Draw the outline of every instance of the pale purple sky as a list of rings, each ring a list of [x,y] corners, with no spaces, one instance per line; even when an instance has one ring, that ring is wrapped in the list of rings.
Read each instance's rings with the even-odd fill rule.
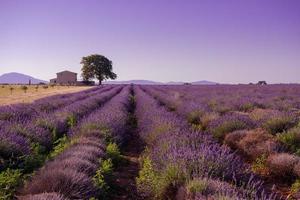
[[[159,81],[184,81],[209,80],[225,83],[254,82],[261,80],[266,80],[273,83],[284,82],[300,82],[300,0],[161,0],[25,0],[0,0],[0,74],[13,71],[24,73],[47,80],[55,76],[55,73],[66,69],[80,73],[80,57],[95,53],[103,54],[114,62],[114,71],[119,75],[118,80],[141,79],[147,79]]]

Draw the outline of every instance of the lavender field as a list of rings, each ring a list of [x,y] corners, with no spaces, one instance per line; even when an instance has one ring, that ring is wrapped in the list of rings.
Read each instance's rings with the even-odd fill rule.
[[[300,199],[300,85],[225,85],[205,86],[183,85],[179,86],[161,85],[106,85],[75,93],[59,95],[44,98],[29,104],[17,104],[0,107],[0,199],[41,200],[94,199],[139,199],[214,200],[249,199],[260,200],[283,199]]]

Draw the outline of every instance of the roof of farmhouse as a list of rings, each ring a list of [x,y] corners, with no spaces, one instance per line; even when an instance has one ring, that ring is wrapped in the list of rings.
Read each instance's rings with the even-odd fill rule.
[[[77,75],[77,73],[66,70],[59,72],[56,74],[67,73],[72,73]]]

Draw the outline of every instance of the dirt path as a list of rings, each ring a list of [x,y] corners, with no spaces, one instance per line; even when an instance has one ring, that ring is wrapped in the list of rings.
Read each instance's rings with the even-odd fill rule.
[[[112,188],[111,195],[109,199],[116,200],[137,200],[142,199],[138,195],[136,185],[136,177],[138,176],[139,168],[139,157],[143,150],[144,146],[140,138],[137,133],[131,133],[128,141],[124,146],[122,150],[122,154],[123,160],[120,164],[115,170],[113,177],[112,184],[114,188]]]
[[[140,169],[139,162],[139,158],[143,151],[145,146],[143,142],[138,133],[137,126],[138,128],[137,121],[135,114],[135,110],[136,104],[134,96],[135,96],[133,88],[131,88],[130,97],[130,104],[128,112],[127,131],[127,138],[125,143],[121,147],[122,162],[117,166],[113,173],[111,184],[111,189],[110,194],[108,199],[115,200],[141,200],[142,198],[138,195],[136,181]]]

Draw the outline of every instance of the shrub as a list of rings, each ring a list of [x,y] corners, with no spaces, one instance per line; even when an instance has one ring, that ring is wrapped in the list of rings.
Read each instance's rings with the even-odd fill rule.
[[[68,126],[72,128],[73,127],[76,125],[77,121],[77,119],[75,115],[69,115],[67,118],[67,122]]]
[[[43,194],[30,195],[22,197],[19,197],[18,200],[68,200],[64,198],[61,194],[57,193],[41,193]]]
[[[182,186],[184,183],[185,179],[184,175],[178,166],[173,165],[169,165],[162,173],[162,174],[158,180],[159,181],[157,185],[158,186],[156,189],[156,194],[159,199],[174,199],[175,195],[181,185]]]
[[[108,177],[111,176],[113,169],[113,164],[111,159],[106,159],[108,160],[104,160],[103,163],[100,159],[101,164],[99,168],[94,176],[92,180],[93,180],[95,186],[101,190],[103,196],[105,196],[107,191],[109,188],[109,186],[107,182]]]
[[[13,195],[15,192],[18,186],[21,184],[22,180],[22,174],[20,170],[16,170],[8,169],[0,173],[0,199],[7,200],[12,199]]]
[[[168,165],[165,169],[162,169],[160,173],[156,172],[153,167],[153,164],[149,157],[145,157],[142,164],[142,168],[139,173],[137,180],[137,184],[138,190],[141,194],[141,196],[145,198],[164,199],[174,199],[175,196],[180,186],[184,185],[185,177],[181,169],[177,166],[172,164]]]
[[[270,118],[270,116],[279,115],[280,113],[280,112],[276,110],[266,109],[262,109],[259,108],[255,109],[249,113],[249,117],[253,120],[259,123],[260,124],[264,122]]]
[[[54,169],[49,167],[47,170],[43,170],[36,174],[31,181],[27,184],[23,190],[23,193],[21,190],[21,195],[25,196],[31,194],[31,195],[38,194],[46,192],[56,192],[62,194],[65,198],[74,199],[87,199],[94,196],[96,192],[96,188],[94,187],[91,178],[84,174],[71,169]]]
[[[282,117],[277,116],[279,117],[274,117],[266,121],[263,125],[263,126],[269,133],[273,134],[280,133],[287,130],[288,129],[294,126],[295,124],[294,120],[291,117],[287,116],[280,116]]]
[[[11,95],[12,95],[14,88],[15,87],[11,87],[9,88],[10,90]]]
[[[121,154],[119,149],[116,143],[109,143],[106,148],[106,153],[108,157],[112,159],[113,163],[116,164],[120,161],[121,157]]]
[[[27,86],[21,86],[21,88],[24,92],[25,94],[27,92],[28,88]]]
[[[297,177],[300,177],[300,162],[298,162],[294,167],[293,172]]]
[[[242,122],[240,121],[227,121],[222,124],[214,129],[213,132],[214,137],[216,137],[218,139],[223,140],[226,135],[227,134],[236,130],[244,129],[248,127]]]
[[[66,135],[64,135],[64,136],[60,138],[54,142],[54,148],[50,155],[48,156],[51,158],[52,158],[58,155],[64,151],[69,145],[70,143]]]
[[[214,112],[209,112],[211,113],[206,113],[202,115],[201,120],[201,126],[203,130],[206,130],[209,125],[210,122],[217,119],[219,116],[219,114]]]
[[[294,166],[295,166],[299,159],[299,158],[290,154],[284,153],[277,153],[279,154],[274,154],[269,156],[267,160],[267,165],[271,173],[275,176],[281,177],[286,176],[292,177]]]
[[[212,121],[209,125],[209,127],[214,137],[220,140],[223,140],[226,135],[227,134],[234,131],[238,130],[247,129],[255,127],[255,125],[251,119],[247,116],[243,114],[235,113],[232,112],[228,114],[221,117],[217,119]]]
[[[206,192],[204,191],[206,191],[208,187],[208,183],[207,180],[199,179],[193,179],[191,182],[190,180],[186,186],[187,194],[187,195],[191,197],[193,197],[196,193],[200,193],[202,194]]]
[[[267,157],[264,153],[263,155],[262,155],[257,158],[256,159],[252,164],[252,170],[257,173],[261,173],[260,174],[264,173],[267,167],[266,165]]]
[[[297,180],[293,183],[291,187],[291,191],[292,193],[296,193],[300,192],[300,180],[299,179]]]
[[[190,124],[196,125],[200,125],[200,121],[201,123],[200,119],[203,114],[201,111],[194,111],[190,113],[189,112],[187,119]]]
[[[158,177],[156,172],[154,171],[153,164],[150,158],[149,157],[145,157],[142,162],[142,166],[140,172],[139,170],[139,175],[136,180],[137,182],[137,188],[138,190],[144,198],[153,198],[155,194],[155,188],[157,187]]]
[[[230,112],[231,109],[229,107],[225,106],[220,106],[217,108],[217,112],[218,112],[222,115],[224,115],[229,112]]]
[[[238,148],[243,151],[243,153],[250,157],[248,158],[255,159],[263,154],[265,155],[269,155],[273,153],[276,153],[280,148],[280,144],[275,140],[273,136],[267,133],[260,129],[256,129],[247,132],[246,136],[241,139],[238,144]]]
[[[210,179],[204,178],[205,179],[196,178],[198,179],[194,179],[187,184],[186,187],[186,197],[183,199],[224,199],[224,197],[226,197],[225,199],[237,199],[235,198],[228,198],[238,192],[236,190],[235,192],[235,187],[225,182],[224,182],[217,180]],[[230,196],[226,196],[229,195],[230,193]]]
[[[25,173],[29,173],[33,171],[35,169],[41,166],[44,162],[46,158],[46,152],[44,147],[37,143],[32,143],[31,146],[32,153],[24,158],[24,171]]]
[[[252,103],[248,102],[249,103],[245,103],[241,105],[240,104],[239,110],[241,111],[248,112],[254,109],[254,105]]]
[[[146,136],[145,141],[148,143],[155,143],[155,142],[162,134],[166,133],[171,130],[171,125],[169,124],[163,123],[165,124],[157,124],[151,133],[150,133]]]
[[[240,140],[246,136],[247,132],[247,130],[239,130],[229,133],[226,135],[224,140],[225,144],[226,144],[233,149],[237,149],[238,148],[238,144]]]
[[[95,163],[90,162],[90,161],[83,158],[78,157],[74,156],[69,156],[68,158],[64,157],[64,159],[58,159],[54,160],[48,165],[52,167],[50,168],[63,169],[72,169],[77,171],[78,172],[86,174],[93,177],[98,167]]]
[[[210,122],[218,118],[219,117],[218,113],[213,112],[209,112],[205,113],[201,111],[195,111],[190,113],[189,112],[187,119],[188,117],[188,122],[191,124],[193,129],[197,131],[206,130]]]
[[[45,85],[44,84],[43,89],[48,89],[48,87],[49,86]]]
[[[296,153],[300,148],[300,127],[296,127],[292,129],[285,132],[281,134],[277,134],[277,136],[278,140],[284,144],[288,149],[294,153]]]

